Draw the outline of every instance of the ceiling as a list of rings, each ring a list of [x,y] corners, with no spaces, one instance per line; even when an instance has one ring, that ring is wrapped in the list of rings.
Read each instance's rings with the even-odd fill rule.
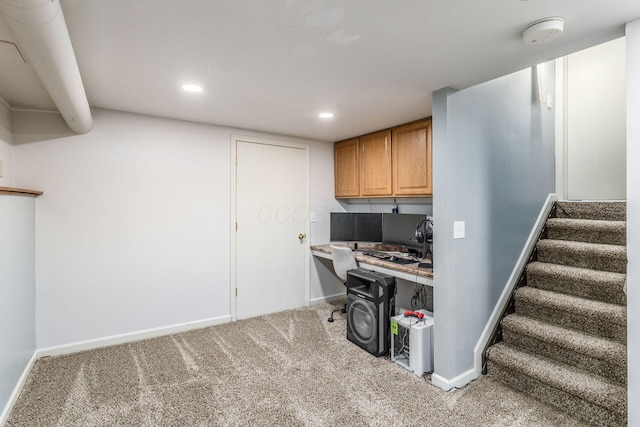
[[[60,0],[90,106],[330,141],[336,141],[431,115],[431,92],[444,87],[464,88],[622,36],[625,23],[640,18],[640,0],[489,0],[481,1],[460,0],[268,0]],[[31,67],[10,42],[16,43],[4,20],[0,19],[0,95],[12,109],[56,110],[55,105]],[[529,23],[553,15],[566,19],[563,37],[544,45],[525,46],[520,33]],[[197,83],[205,89],[200,93],[186,93],[179,87],[184,83]],[[318,112],[335,112],[334,119],[319,119]]]

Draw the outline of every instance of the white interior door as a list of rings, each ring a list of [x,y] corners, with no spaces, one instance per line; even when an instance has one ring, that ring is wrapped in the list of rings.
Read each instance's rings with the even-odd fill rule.
[[[308,146],[298,144],[285,144],[238,139],[235,141],[236,155],[236,183],[235,284],[235,318],[240,319],[302,306],[308,304],[308,240],[306,236],[308,229]]]

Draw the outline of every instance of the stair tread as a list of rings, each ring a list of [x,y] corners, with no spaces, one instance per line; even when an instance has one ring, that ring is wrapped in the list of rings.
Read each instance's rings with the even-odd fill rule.
[[[594,243],[567,240],[543,239],[538,241],[536,245],[537,253],[537,258],[539,261],[607,271],[612,271],[622,273],[626,273],[627,263],[627,250],[626,246],[610,244]]]
[[[613,284],[623,284],[626,280],[626,274],[624,273],[612,272],[565,265],[537,261],[533,261],[527,265],[527,272],[533,270],[551,275],[559,275],[563,276],[574,277],[579,280],[586,280],[610,283]]]
[[[622,246],[626,245],[626,221],[617,221],[586,219],[565,218],[550,218],[546,220],[547,238],[561,240],[618,245]]]
[[[602,255],[607,255],[616,258],[626,258],[626,246],[596,243],[582,242],[565,240],[543,239],[537,242],[538,248],[554,248],[571,250],[581,252],[585,252],[598,253]]]
[[[594,300],[622,305],[626,305],[627,299],[623,289],[627,277],[625,273],[612,272],[538,261],[534,261],[528,264],[526,269],[527,285],[533,287],[564,293]]]
[[[547,225],[558,226],[577,226],[594,229],[598,229],[602,228],[609,229],[618,229],[622,228],[626,229],[626,221],[612,220],[583,219],[581,218],[548,218],[546,222]]]
[[[519,372],[557,389],[573,395],[621,415],[625,415],[627,406],[626,399],[626,387],[609,382],[599,376],[587,373],[577,368],[519,350],[502,343],[498,343],[491,347],[488,354],[489,360],[506,367],[510,370]]]
[[[502,322],[502,326],[505,331],[513,331],[526,334],[541,341],[556,345],[597,359],[626,364],[626,346],[621,343],[609,339],[596,337],[592,335],[555,325],[542,321],[519,315],[515,313],[504,318]]]
[[[562,217],[593,219],[612,220],[626,220],[626,202],[604,202],[596,201],[592,202],[572,201],[558,201],[556,204],[556,217]]]
[[[626,324],[626,307],[618,304],[608,303],[557,292],[550,291],[528,286],[523,286],[516,291],[516,299],[525,300],[566,312],[583,315],[620,324]],[[518,307],[516,302],[516,313]]]

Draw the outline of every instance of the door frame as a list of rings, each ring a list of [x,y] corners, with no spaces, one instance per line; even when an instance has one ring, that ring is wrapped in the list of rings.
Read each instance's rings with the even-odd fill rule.
[[[229,226],[230,234],[230,259],[229,306],[231,321],[237,320],[236,313],[237,297],[235,292],[237,284],[237,257],[236,252],[237,248],[236,239],[237,201],[237,142],[245,142],[268,145],[302,149],[305,154],[305,158],[307,174],[307,179],[306,198],[305,202],[307,209],[307,219],[304,224],[304,233],[306,237],[303,244],[305,253],[304,260],[304,304],[309,307],[310,301],[310,238],[309,234],[310,226],[309,216],[310,210],[310,164],[309,157],[310,145],[307,143],[279,140],[274,140],[261,137],[248,136],[237,134],[231,134],[230,143],[231,143],[230,158],[231,163],[230,168],[231,179],[230,180],[231,187],[230,192],[230,222]]]

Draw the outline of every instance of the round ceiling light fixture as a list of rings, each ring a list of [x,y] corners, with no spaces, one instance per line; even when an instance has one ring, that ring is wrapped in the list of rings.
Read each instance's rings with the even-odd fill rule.
[[[318,115],[320,118],[329,119],[334,117],[334,114],[329,112],[323,112]]]
[[[529,45],[535,45],[549,42],[558,38],[563,34],[564,23],[564,19],[559,17],[552,17],[546,18],[534,22],[525,28],[522,35],[525,43]]]

